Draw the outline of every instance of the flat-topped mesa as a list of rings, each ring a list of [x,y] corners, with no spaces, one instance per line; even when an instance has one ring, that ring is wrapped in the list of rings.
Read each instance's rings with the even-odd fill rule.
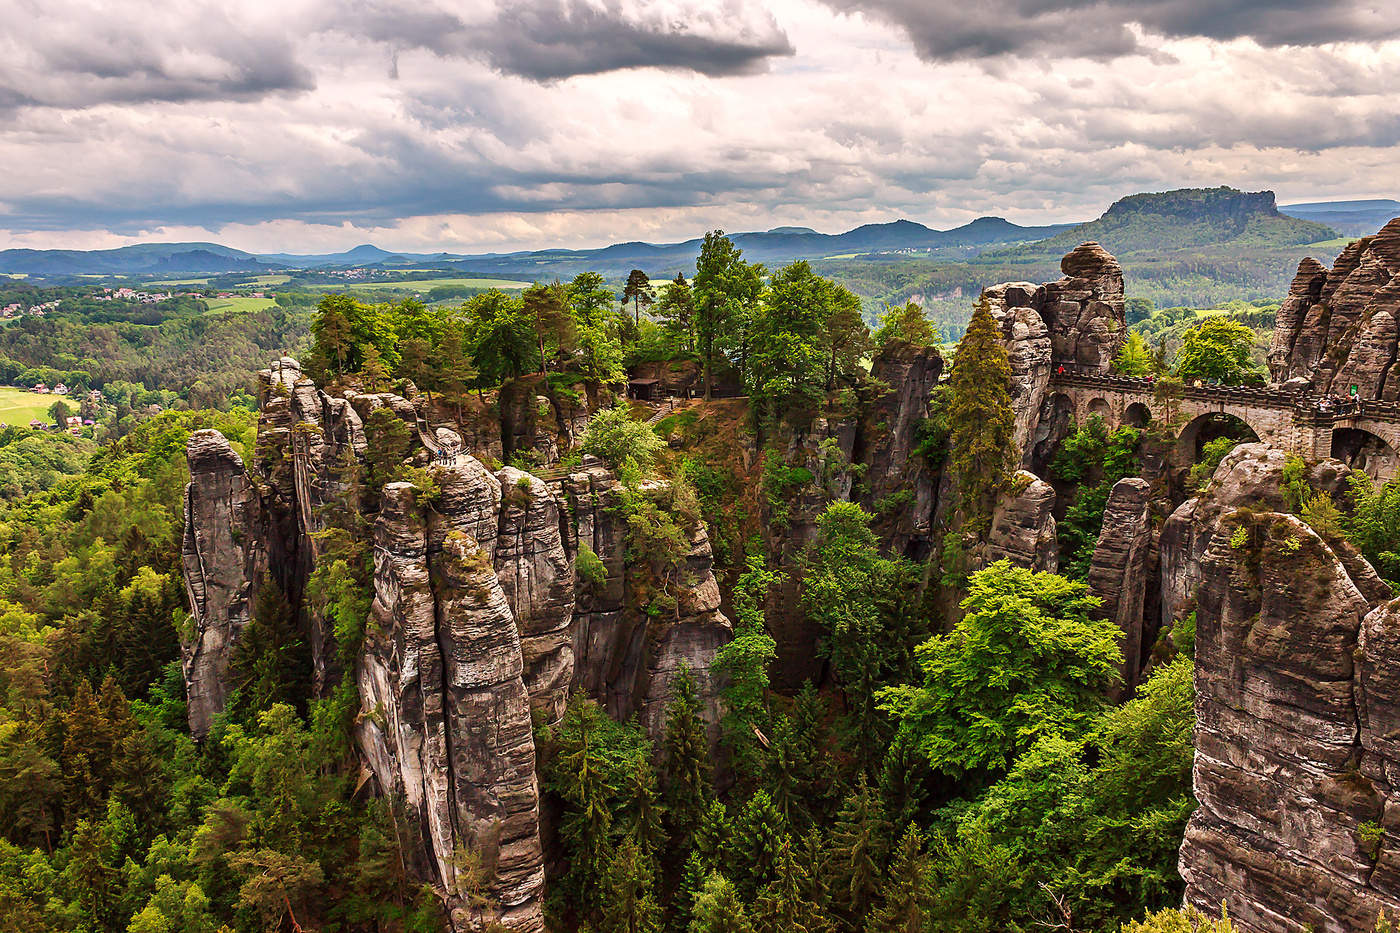
[[[1270,373],[1276,383],[1303,378],[1321,393],[1351,395],[1353,386],[1358,398],[1400,401],[1400,367],[1395,367],[1400,338],[1400,219],[1395,217],[1376,234],[1356,240],[1344,248],[1328,272],[1314,258],[1304,258],[1276,317],[1276,326],[1269,356]]]

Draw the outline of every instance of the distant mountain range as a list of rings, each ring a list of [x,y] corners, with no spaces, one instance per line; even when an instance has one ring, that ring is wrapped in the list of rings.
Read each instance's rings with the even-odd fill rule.
[[[1390,220],[1400,215],[1400,201],[1388,199],[1336,201],[1303,203],[1279,206],[1279,211],[1290,216],[1325,224],[1345,236],[1362,236],[1373,233]]]
[[[249,253],[209,243],[150,244],[99,251],[10,249],[0,252],[0,272],[48,276],[77,275],[112,275],[131,276],[339,269],[361,267],[385,269],[440,269],[462,273],[488,273],[532,278],[567,274],[587,268],[607,273],[624,273],[637,266],[656,276],[692,268],[702,240],[698,238],[677,243],[657,244],[630,242],[583,250],[546,250],[470,255],[442,253],[395,253],[368,244],[334,254]],[[1001,218],[986,217],[944,232],[907,220],[865,225],[841,234],[823,234],[806,228],[781,227],[766,231],[730,235],[748,259],[771,264],[841,255],[934,251],[964,259],[988,247],[1035,241],[1067,229],[1070,225],[1022,227]]]
[[[908,258],[985,263],[1053,261],[1084,240],[1097,240],[1117,256],[1202,248],[1247,249],[1287,247],[1373,232],[1400,212],[1400,201],[1382,200],[1301,203],[1278,208],[1272,191],[1249,192],[1223,187],[1132,195],[1113,203],[1103,215],[1088,223],[1022,227],[999,217],[983,217],[951,230],[937,230],[909,220],[864,225],[841,234],[825,234],[803,227],[777,227],[767,231],[730,234],[747,258],[773,266],[800,259],[863,258],[890,260]],[[384,270],[426,269],[467,276],[491,275],[529,280],[569,276],[589,268],[615,277],[639,267],[654,278],[692,271],[701,238],[672,243],[623,242],[597,249],[558,249],[478,254],[390,252],[367,243],[344,252],[321,254],[270,253],[254,254],[211,243],[149,244],[99,251],[15,249],[0,251],[0,273],[55,277],[83,275],[153,277],[293,271],[326,271],[360,267]]]

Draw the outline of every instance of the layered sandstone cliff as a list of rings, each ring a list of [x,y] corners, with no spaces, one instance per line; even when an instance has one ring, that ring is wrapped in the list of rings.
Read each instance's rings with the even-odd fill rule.
[[[683,665],[695,672],[712,726],[718,721],[718,690],[709,663],[733,631],[723,612],[703,524],[691,529],[691,553],[677,586],[675,613],[656,619],[640,609],[628,588],[626,529],[617,480],[596,461],[552,484],[509,466],[494,473],[466,452],[455,423],[428,423],[426,401],[384,393],[330,396],[303,377],[293,360],[281,360],[265,373],[257,446],[251,470],[218,432],[197,432],[189,441],[184,560],[192,616],[183,651],[192,732],[201,737],[228,698],[228,671],[264,586],[276,587],[312,644],[316,691],[324,692],[340,681],[332,626],[305,597],[308,581],[320,563],[323,532],[332,521],[361,514],[371,527],[371,615],[353,674],[361,699],[355,739],[379,791],[404,798],[409,814],[402,841],[411,870],[442,893],[456,930],[476,929],[493,920],[529,933],[543,929],[544,876],[532,714],[547,723],[558,719],[572,689],[583,689],[621,719],[637,715],[653,737],[660,737],[674,677]],[[464,903],[455,883],[463,852],[472,852],[488,870],[488,906]],[[372,450],[363,423],[384,409],[403,422],[404,450]],[[422,478],[365,490],[370,463],[391,463],[399,457]],[[580,578],[577,556],[587,548],[603,571]]]
[[[1395,218],[1374,235],[1355,240],[1342,251],[1329,271],[1312,258],[1304,259],[1279,310],[1269,357],[1270,373],[1276,382],[1304,378],[1322,393],[1348,394],[1355,385],[1360,398],[1400,401],[1400,369],[1395,368],[1400,331],[1400,218]]]

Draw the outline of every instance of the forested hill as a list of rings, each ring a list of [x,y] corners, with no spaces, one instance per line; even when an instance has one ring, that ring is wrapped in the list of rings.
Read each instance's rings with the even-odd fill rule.
[[[1188,189],[1132,195],[1115,202],[1101,217],[1038,242],[999,253],[1009,258],[1058,257],[1085,240],[1095,240],[1120,258],[1131,253],[1213,247],[1251,249],[1309,244],[1336,238],[1336,231],[1323,224],[1280,214],[1272,191],[1246,192],[1227,187],[1204,189]]]

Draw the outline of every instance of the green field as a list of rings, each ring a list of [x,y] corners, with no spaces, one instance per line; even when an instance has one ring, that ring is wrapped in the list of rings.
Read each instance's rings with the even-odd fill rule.
[[[205,285],[209,284],[213,277],[193,277],[187,278],[165,279],[143,283],[150,286],[182,286]],[[262,287],[285,284],[290,280],[290,276],[285,274],[258,275],[250,282],[241,283],[239,287],[247,287],[251,286]]]
[[[0,387],[0,422],[11,425],[26,425],[32,420],[49,421],[48,409],[58,397],[38,394],[14,387]],[[76,403],[69,402],[70,407],[76,409]]]
[[[275,300],[270,298],[233,297],[229,298],[214,298],[204,299],[209,308],[209,313],[216,313],[228,311],[245,312],[260,311],[275,306]]]
[[[365,290],[405,290],[425,293],[433,288],[455,286],[486,289],[516,290],[528,287],[528,283],[512,280],[489,278],[475,278],[447,277],[408,281],[355,283],[342,286],[329,286],[340,290],[360,291]],[[316,286],[318,290],[328,286]]]

